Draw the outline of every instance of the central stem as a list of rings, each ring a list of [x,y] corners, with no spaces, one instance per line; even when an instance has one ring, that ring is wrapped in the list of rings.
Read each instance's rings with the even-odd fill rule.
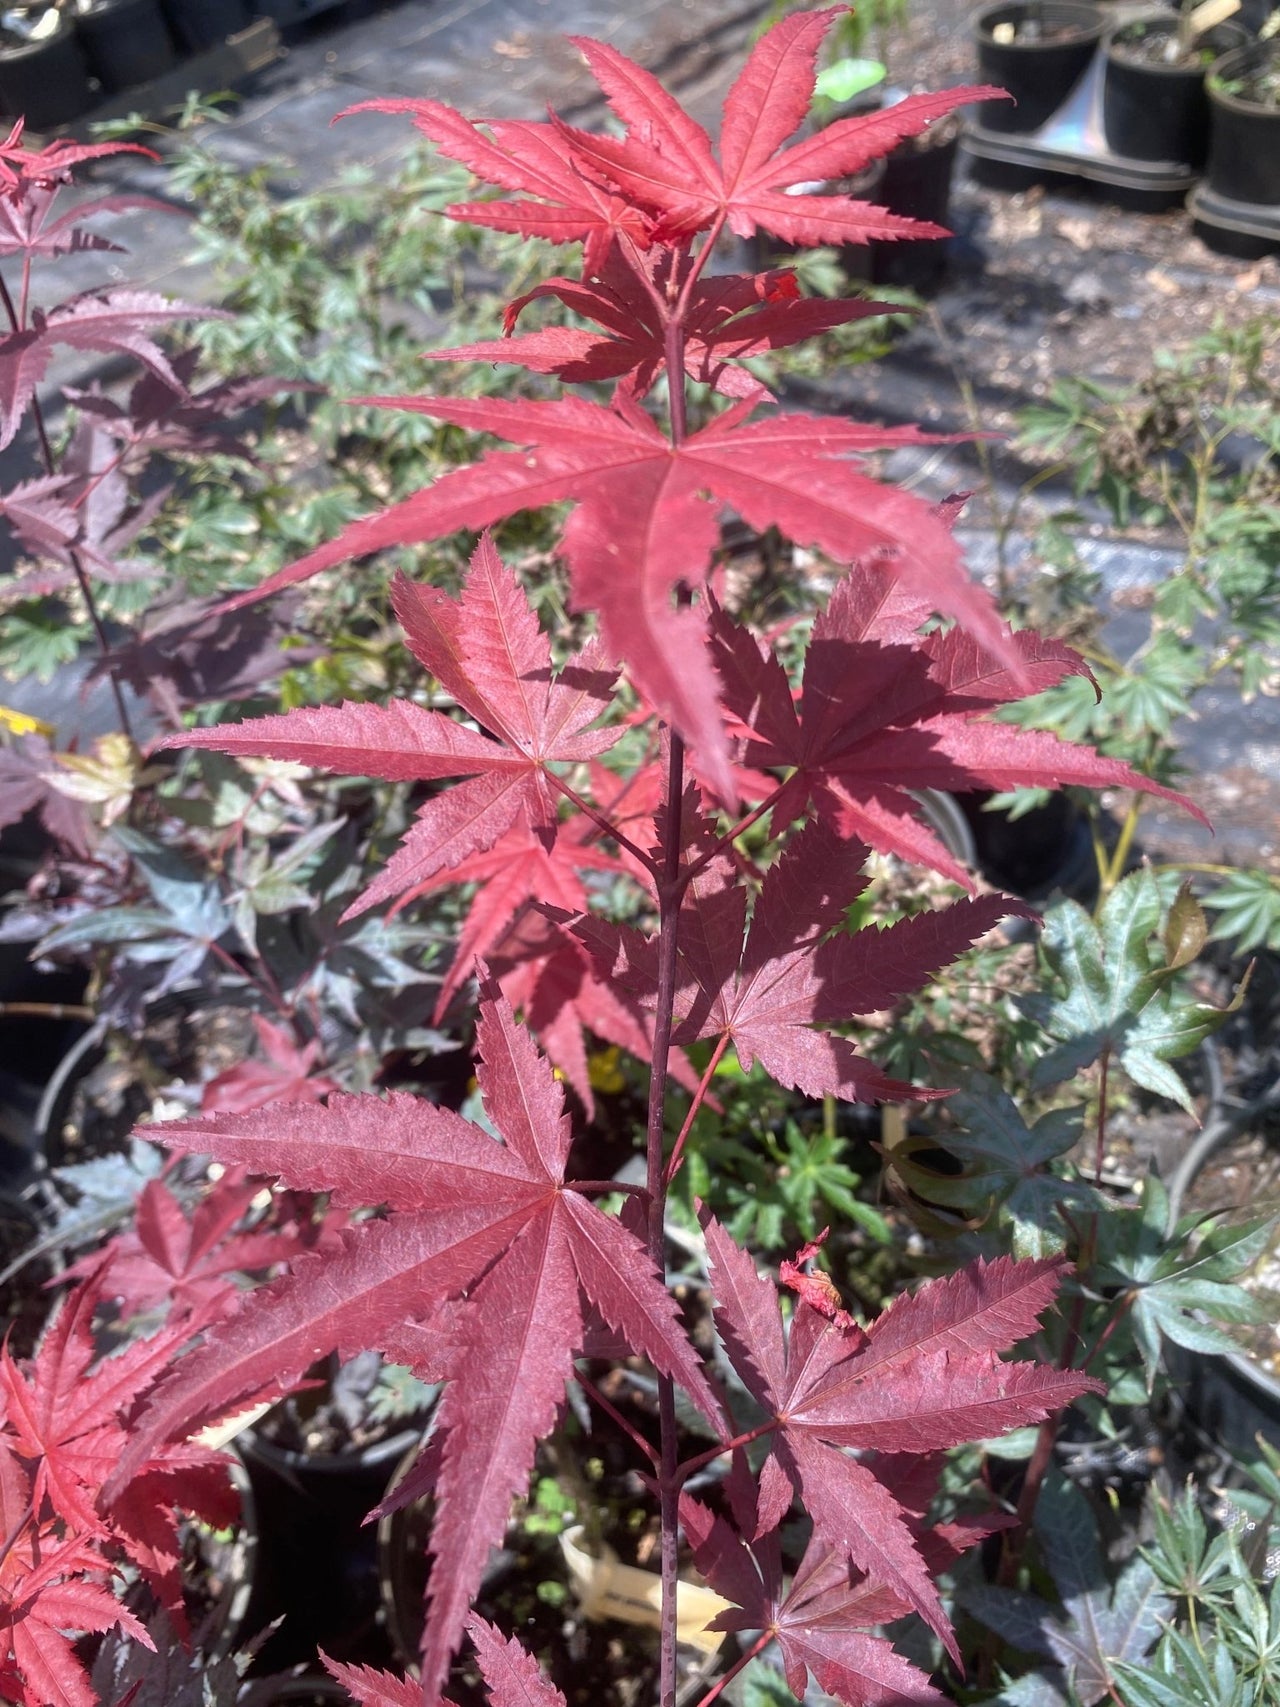
[[[658,880],[659,930],[657,994],[646,1132],[647,1185],[650,1196],[649,1251],[659,1275],[665,1276],[664,1220],[667,1183],[665,1172],[665,1102],[677,972],[678,926],[683,889],[681,881],[682,803],[684,784],[684,742],[672,730],[665,784],[665,843]],[[678,1562],[679,1484],[674,1385],[669,1377],[659,1376],[660,1457],[658,1479],[660,1504],[662,1605],[660,1635],[660,1707],[674,1707],[676,1696],[676,1609]],[[682,443],[687,431],[684,367],[684,332],[674,314],[665,332],[671,434],[674,445]]]

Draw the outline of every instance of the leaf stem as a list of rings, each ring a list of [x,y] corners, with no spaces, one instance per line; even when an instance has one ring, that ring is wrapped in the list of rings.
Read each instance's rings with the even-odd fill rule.
[[[690,1106],[667,1163],[665,1177],[668,1186],[673,1182],[682,1164],[683,1149],[693,1122],[703,1103],[712,1078],[729,1042],[729,1035],[726,1031],[719,1039],[693,1096]]]
[[[678,1474],[681,1485],[691,1475],[724,1454],[742,1447],[774,1431],[778,1425],[777,1417],[771,1417],[755,1427],[680,1464]]]
[[[575,1377],[583,1391],[623,1432],[656,1469],[660,1464],[660,1454],[616,1408],[598,1387],[580,1372],[576,1370]]]
[[[623,833],[606,815],[595,808],[574,790],[565,780],[549,770],[544,770],[544,774],[570,803],[585,815],[602,831],[639,862],[657,879],[659,872],[658,862]]]
[[[695,1707],[710,1707],[723,1691],[746,1666],[763,1651],[773,1637],[773,1630],[766,1630],[760,1634],[755,1643],[735,1661],[733,1665],[719,1678],[708,1692],[701,1697]]]
[[[735,840],[770,810],[782,793],[787,784],[779,783],[762,802],[742,818],[681,874],[680,883],[683,891],[711,862],[721,852],[732,845]]]
[[[647,1184],[650,1193],[649,1252],[660,1277],[666,1274],[664,1232],[667,1185],[664,1166],[665,1108],[677,970],[678,933],[683,887],[681,880],[684,743],[678,732],[671,730],[665,792],[665,839],[657,881],[659,912],[657,991],[646,1135]],[[661,1537],[660,1707],[675,1707],[679,1497],[674,1381],[660,1374],[658,1390],[660,1434],[659,1488]],[[667,325],[665,341],[672,443],[678,446],[686,437],[685,332],[678,318]]]

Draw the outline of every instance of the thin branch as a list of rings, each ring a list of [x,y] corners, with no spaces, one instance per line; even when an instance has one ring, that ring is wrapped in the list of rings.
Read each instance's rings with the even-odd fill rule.
[[[682,1163],[683,1150],[694,1120],[702,1107],[711,1081],[729,1042],[729,1033],[724,1033],[718,1041],[698,1085],[666,1166],[666,1181],[669,1186],[674,1180]]]
[[[561,777],[550,771],[544,771],[544,775],[556,786],[564,797],[594,823],[599,829],[644,866],[657,879],[660,867],[654,857],[642,850],[603,813],[595,808],[581,796]]]
[[[598,1387],[580,1372],[576,1370],[575,1377],[584,1392],[624,1433],[656,1469],[660,1466],[660,1454],[616,1408]]]

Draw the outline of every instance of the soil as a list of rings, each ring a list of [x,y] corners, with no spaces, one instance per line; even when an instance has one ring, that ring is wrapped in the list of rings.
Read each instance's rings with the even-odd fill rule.
[[[1028,18],[1013,25],[1005,22],[995,27],[1003,32],[998,36],[992,31],[992,38],[1002,44],[1028,45],[1046,43],[1063,43],[1078,39],[1088,32],[1071,25],[1064,24],[1048,27],[1035,18]]]
[[[1216,85],[1219,92],[1226,94],[1239,101],[1257,105],[1269,109],[1280,109],[1280,56],[1273,55],[1271,60],[1261,68],[1244,76],[1227,80]]]
[[[1219,54],[1212,46],[1192,44],[1190,48],[1171,57],[1167,50],[1176,33],[1171,27],[1138,23],[1111,38],[1109,51],[1118,58],[1155,68],[1176,69],[1207,68]]]

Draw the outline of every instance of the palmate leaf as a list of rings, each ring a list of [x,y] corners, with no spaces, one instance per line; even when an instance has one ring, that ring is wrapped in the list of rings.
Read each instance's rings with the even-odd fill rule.
[[[1171,909],[1160,941],[1155,939],[1166,911],[1153,873],[1145,867],[1123,879],[1107,897],[1096,922],[1076,902],[1062,901],[1048,913],[1042,943],[1057,989],[1056,995],[1029,999],[1027,1004],[1056,1046],[1036,1063],[1032,1082],[1040,1087],[1066,1079],[1109,1050],[1136,1083],[1195,1112],[1189,1091],[1168,1063],[1186,1054],[1220,1027],[1244,998],[1243,983],[1228,1006],[1220,1009],[1200,1001],[1172,977],[1193,956],[1205,940],[1206,928],[1199,907],[1185,891]]]
[[[109,1474],[115,1471],[130,1435],[127,1418],[137,1401],[207,1317],[196,1312],[109,1357],[99,1357],[93,1331],[93,1314],[102,1292],[97,1280],[104,1265],[100,1256],[94,1276],[68,1293],[34,1357],[21,1366],[6,1347],[0,1350],[0,1457],[12,1453],[33,1465],[32,1496],[35,1514],[52,1513],[69,1535],[120,1547],[175,1618],[183,1618],[175,1502],[220,1526],[234,1519],[239,1504],[227,1481],[224,1459],[204,1447],[154,1441],[137,1454],[109,1504],[102,1491]]]
[[[1049,1110],[1028,1128],[1014,1100],[990,1076],[974,1073],[948,1101],[947,1114],[959,1123],[960,1130],[926,1137],[906,1133],[886,1144],[886,1165],[894,1182],[914,1199],[967,1218],[974,1227],[996,1221],[1009,1229],[1014,1257],[1045,1257],[1065,1248],[1067,1229],[1062,1210],[1094,1202],[1091,1188],[1052,1171],[1052,1164],[1071,1150],[1079,1140],[1083,1110],[1077,1107]],[[928,1164],[942,1145],[951,1163],[944,1171]]]
[[[842,1554],[814,1536],[790,1584],[785,1584],[780,1537],[767,1509],[769,1472],[777,1469],[777,1459],[768,1459],[759,1492],[739,1455],[725,1480],[733,1519],[716,1516],[690,1495],[683,1495],[679,1514],[700,1571],[716,1591],[737,1606],[717,1617],[713,1629],[766,1632],[777,1642],[789,1687],[797,1699],[804,1699],[807,1676],[848,1707],[943,1707],[944,1697],[874,1629],[904,1615],[910,1607],[873,1578],[854,1579]],[[790,1487],[780,1496],[790,1503]]]
[[[428,353],[431,359],[504,361],[558,376],[571,384],[625,378],[634,397],[644,397],[666,366],[666,327],[661,308],[674,261],[670,251],[651,251],[646,263],[650,286],[612,250],[595,280],[549,279],[512,302],[503,317],[506,337]],[[701,279],[694,285],[685,324],[684,362],[688,376],[730,397],[748,398],[768,395],[754,376],[729,364],[795,343],[864,317],[891,311],[890,306],[858,298],[840,301],[800,300],[795,274],[785,270]],[[549,297],[599,324],[603,333],[559,327],[513,337],[518,315],[529,302]],[[674,274],[673,287],[688,270],[687,262]]]
[[[1086,664],[1070,648],[1029,632],[1004,635],[1013,660],[995,659],[964,632],[917,634],[930,604],[902,559],[889,564],[855,565],[836,587],[825,611],[816,619],[805,657],[802,694],[797,704],[784,670],[751,634],[718,609],[711,622],[712,653],[733,732],[746,739],[745,761],[758,770],[786,769],[791,779],[774,812],[776,822],[792,821],[811,806],[845,835],[856,836],[878,850],[923,863],[968,886],[969,875],[921,820],[912,790],[935,788],[952,792],[1032,786],[1126,787],[1170,798],[1204,821],[1194,804],[1118,762],[1044,732],[992,721],[982,715],[1072,676],[1089,676]]]
[[[525,908],[506,932],[494,945],[489,968],[507,998],[539,1040],[548,1057],[578,1095],[590,1118],[595,1110],[588,1060],[587,1033],[644,1061],[652,1060],[653,1018],[628,991],[597,975],[588,951],[539,913]],[[668,1069],[673,1078],[692,1092],[699,1082],[682,1048],[670,1050]]]
[[[582,241],[588,267],[599,267],[616,237],[628,238],[641,248],[648,247],[652,221],[639,209],[577,169],[552,123],[502,120],[472,122],[441,102],[404,98],[357,103],[338,116],[360,112],[405,113],[442,154],[467,166],[479,179],[517,193],[517,200],[453,204],[444,211],[456,220],[560,243]]]
[[[558,126],[568,150],[590,172],[657,216],[660,237],[683,239],[722,222],[745,238],[761,227],[790,242],[805,244],[865,243],[873,238],[944,236],[944,229],[837,196],[786,193],[793,187],[849,177],[934,120],[967,102],[1003,97],[1003,90],[964,88],[908,99],[879,113],[840,121],[778,153],[808,115],[816,79],[816,56],[839,11],[792,13],[760,39],[726,99],[718,161],[708,137],[651,75],[606,44],[586,38],[574,38],[627,132],[622,140]]]
[[[954,1640],[903,1505],[871,1464],[847,1457],[845,1447],[871,1448],[888,1454],[933,1452],[972,1438],[986,1438],[1043,1417],[1102,1384],[1074,1372],[1000,1361],[996,1354],[1035,1330],[1040,1313],[1052,1303],[1065,1266],[1060,1260],[980,1262],[895,1301],[867,1330],[821,1313],[802,1295],[785,1337],[776,1290],[714,1220],[703,1215],[718,1322],[729,1358],[753,1397],[776,1422],[771,1449],[786,1480],[799,1495],[821,1542],[924,1616],[954,1653]],[[781,1521],[786,1505],[775,1503],[776,1521]]]
[[[209,1330],[202,1345],[179,1361],[138,1420],[114,1486],[155,1444],[239,1407],[246,1398],[287,1389],[319,1356],[377,1348],[426,1379],[447,1379],[431,1449],[436,1515],[431,1550],[448,1563],[433,1573],[423,1661],[424,1689],[431,1700],[441,1684],[491,1546],[504,1531],[512,1498],[526,1486],[537,1440],[551,1428],[586,1333],[583,1297],[630,1347],[683,1385],[718,1430],[720,1409],[644,1247],[620,1222],[598,1211],[564,1179],[570,1132],[562,1091],[499,992],[489,985],[480,1011],[478,1077],[489,1115],[503,1143],[448,1111],[409,1096],[333,1096],[326,1107],[288,1107],[147,1129],[179,1151],[204,1154],[303,1190],[327,1190],[338,1207],[385,1207],[385,1218],[361,1221],[344,1232],[341,1253],[299,1260],[291,1276],[246,1296],[237,1314]]]
[[[725,799],[736,798],[704,635],[703,610],[672,606],[677,585],[699,586],[720,539],[719,510],[727,503],[758,531],[777,525],[799,544],[816,546],[839,561],[892,554],[897,580],[930,608],[955,617],[983,644],[1007,654],[1011,645],[984,591],[970,580],[949,527],[920,499],[875,481],[850,463],[849,456],[925,438],[915,428],[881,428],[794,413],[751,421],[752,402],[738,403],[677,446],[620,390],[610,408],[581,399],[540,402],[419,397],[365,399],[367,403],[411,411],[511,440],[523,447],[519,452],[491,452],[473,466],[452,470],[434,485],[379,514],[359,520],[332,541],[226,603],[231,610],[369,552],[440,538],[461,528],[484,528],[521,510],[567,498],[579,502],[562,535],[576,609],[598,610],[604,647],[625,664],[636,690],[686,737],[705,776]]]
[[[681,913],[673,1038],[683,1044],[706,1038],[731,1041],[745,1069],[758,1058],[773,1079],[814,1097],[830,1094],[857,1101],[938,1096],[889,1078],[844,1037],[817,1027],[889,1008],[1020,906],[1001,896],[990,896],[850,934],[835,929],[865,885],[866,846],[841,839],[821,821],[807,825],[765,877],[747,932],[747,896],[732,862],[718,856],[689,886]],[[572,930],[589,949],[600,973],[650,1006],[657,1000],[657,942],[588,914],[573,922]]]
[[[1059,1476],[1048,1477],[1037,1504],[1035,1522],[1043,1556],[1061,1600],[1061,1614],[1036,1595],[973,1582],[960,1591],[965,1608],[1017,1647],[1055,1662],[1060,1671],[1034,1673],[1022,1681],[1025,1693],[1006,1692],[1005,1699],[1029,1703],[1073,1700],[1090,1707],[1114,1692],[1118,1666],[1140,1660],[1158,1639],[1172,1611],[1174,1602],[1161,1589],[1156,1574],[1144,1558],[1132,1558],[1112,1588],[1101,1552],[1096,1521],[1083,1493]]]
[[[474,1614],[466,1626],[476,1648],[481,1674],[487,1686],[491,1707],[566,1707],[562,1693],[541,1676],[535,1660],[513,1639],[504,1639],[493,1626]],[[423,1693],[420,1683],[365,1667],[340,1664],[321,1654],[327,1668],[361,1707],[422,1707]],[[443,1699],[440,1707],[451,1707]]]
[[[1128,1317],[1149,1384],[1159,1368],[1164,1336],[1190,1350],[1214,1355],[1240,1349],[1218,1323],[1247,1323],[1268,1320],[1270,1305],[1238,1283],[1272,1241],[1276,1217],[1274,1210],[1241,1219],[1224,1219],[1204,1233],[1189,1256],[1186,1247],[1200,1217],[1188,1215],[1170,1230],[1168,1194],[1158,1176],[1151,1172],[1144,1181],[1137,1208],[1113,1207],[1098,1223],[1099,1275],[1129,1293]]]
[[[558,794],[549,777],[549,766],[592,759],[616,742],[620,729],[587,729],[612,703],[613,678],[591,646],[554,677],[549,644],[522,590],[486,535],[477,548],[459,600],[398,576],[392,600],[414,655],[464,711],[496,739],[409,700],[309,708],[170,737],[161,746],[194,746],[240,755],[263,756],[397,781],[467,777],[466,781],[429,799],[388,864],[348,909],[344,919],[389,898],[423,890],[439,871],[454,871],[466,857],[492,849],[511,828],[522,821],[550,847],[556,834]]]
[[[175,320],[225,317],[219,310],[172,301],[153,292],[118,290],[102,294],[86,293],[45,311],[35,310],[30,328],[11,332],[0,340],[0,450],[11,442],[28,405],[58,346],[100,352],[129,354],[172,384],[179,384],[169,361],[151,335],[152,329]]]

